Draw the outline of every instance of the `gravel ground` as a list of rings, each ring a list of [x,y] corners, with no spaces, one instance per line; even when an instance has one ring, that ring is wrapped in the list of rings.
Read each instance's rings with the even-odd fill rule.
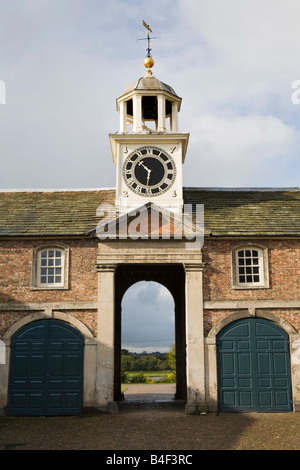
[[[105,450],[109,451],[126,450],[300,450],[300,413],[240,414],[233,413],[211,414],[197,416],[185,415],[183,407],[153,402],[138,402],[121,408],[119,414],[114,415],[94,413],[86,414],[81,417],[0,417],[0,450]]]

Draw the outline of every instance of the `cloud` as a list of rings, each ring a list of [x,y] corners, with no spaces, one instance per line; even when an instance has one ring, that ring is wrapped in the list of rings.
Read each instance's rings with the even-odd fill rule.
[[[274,186],[281,176],[287,177],[290,171],[290,181],[295,187],[298,183],[298,175],[293,172],[294,160],[299,153],[300,143],[299,133],[294,129],[273,116],[252,115],[228,117],[218,117],[211,115],[205,115],[195,118],[191,135],[190,154],[193,160],[185,164],[202,167],[201,174],[194,177],[193,185],[208,186],[265,186],[266,179],[270,182],[274,179]]]
[[[148,347],[153,346],[155,351],[164,347],[167,351],[171,344],[175,341],[174,337],[175,333],[174,304],[173,298],[168,290],[163,286],[154,282],[139,282],[134,285],[125,293],[122,303],[122,344],[125,349],[136,350],[136,348],[148,349]]]
[[[191,29],[190,34],[203,41],[217,59],[222,54],[225,61],[235,66],[243,67],[250,69],[270,71],[270,67],[278,71],[278,61],[284,60],[283,65],[294,66],[296,71],[295,57],[298,51],[299,26],[298,22],[299,4],[298,0],[288,0],[284,2],[274,2],[274,0],[253,0],[249,1],[229,0],[225,2],[218,0],[212,0],[208,2],[204,0],[181,0],[179,3],[182,14]]]
[[[119,123],[115,100],[129,84],[144,74],[145,41],[135,40],[146,36],[142,21],[146,20],[152,27],[153,35],[162,37],[152,41],[152,51],[155,62],[153,72],[156,77],[172,86],[183,99],[179,120],[179,129],[191,134],[184,169],[184,186],[299,186],[300,106],[291,103],[292,83],[300,78],[298,54],[300,5],[298,0],[225,0],[115,0],[111,2],[100,0],[12,0],[0,3],[1,26],[0,31],[1,57],[0,79],[6,84],[6,105],[0,105],[0,188],[87,188],[115,186],[116,170],[113,163],[107,134],[118,131]],[[125,319],[124,328],[136,342],[141,332],[150,333],[151,339],[169,335],[173,312],[172,302],[163,288],[149,290],[144,284],[132,288],[129,302],[124,298]],[[139,332],[134,329],[142,318]],[[160,327],[160,319],[167,320]]]
[[[30,188],[42,187],[57,188],[115,186],[115,171],[109,146],[108,133],[118,131],[119,118],[115,108],[115,100],[127,85],[144,74],[143,61],[146,43],[135,39],[145,37],[142,19],[150,23],[154,35],[162,38],[153,40],[154,74],[173,87],[183,99],[182,111],[179,116],[179,128],[192,133],[184,171],[184,186],[196,185],[204,173],[206,185],[217,185],[224,176],[222,165],[212,173],[211,163],[220,155],[221,139],[223,139],[223,162],[225,156],[229,163],[240,148],[243,156],[257,150],[258,155],[247,162],[252,174],[256,172],[256,162],[260,161],[263,148],[268,155],[275,150],[273,160],[279,172],[264,171],[264,186],[295,184],[295,178],[286,170],[282,172],[283,161],[293,165],[294,176],[299,168],[299,160],[292,140],[299,141],[299,108],[291,103],[291,83],[300,78],[298,68],[298,20],[300,9],[298,1],[275,2],[270,0],[259,1],[215,0],[166,0],[149,3],[143,0],[105,2],[101,0],[39,0],[11,0],[0,5],[2,23],[0,33],[2,49],[0,79],[5,81],[7,90],[7,104],[0,106],[0,158],[4,160],[0,177],[1,188],[23,187]],[[236,165],[225,185],[249,184],[242,165]],[[257,130],[261,143],[255,147],[246,136]],[[269,132],[279,130],[279,153]],[[206,135],[212,131],[219,141],[212,142]],[[266,134],[260,131],[264,119],[267,127]],[[281,126],[271,122],[272,117],[281,121]],[[205,150],[205,158],[199,158],[199,150]]]

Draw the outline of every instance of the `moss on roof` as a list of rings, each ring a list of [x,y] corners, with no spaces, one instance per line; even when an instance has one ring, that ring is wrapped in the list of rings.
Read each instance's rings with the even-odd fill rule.
[[[257,189],[213,189],[185,188],[184,193],[184,204],[204,204],[205,222],[205,227],[212,235],[219,236],[300,236],[300,189],[265,190]],[[99,205],[106,203],[113,205],[115,198],[115,190],[100,190],[66,191],[14,191],[0,192],[0,237],[22,236],[26,237],[39,236],[83,236],[95,227],[96,221],[96,211]]]
[[[205,224],[205,228],[214,235],[247,236],[300,236],[300,189],[250,189],[240,190],[234,189],[226,190],[222,189],[214,190],[189,189],[184,191],[184,199],[185,203],[204,204]]]
[[[95,220],[96,212],[98,206],[103,203],[107,203],[114,204],[114,191],[102,190],[104,191],[61,191],[41,192],[37,191],[29,192],[4,192],[0,193],[0,236],[66,236],[83,235],[91,229]]]

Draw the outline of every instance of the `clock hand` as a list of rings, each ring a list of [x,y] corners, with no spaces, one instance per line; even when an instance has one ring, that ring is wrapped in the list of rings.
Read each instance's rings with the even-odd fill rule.
[[[148,170],[147,181],[146,187],[147,186],[148,187],[150,177],[151,173],[151,170]]]
[[[146,167],[143,163],[143,161],[141,161],[137,164],[140,166],[144,166],[143,167],[147,172],[148,170],[148,173],[152,171]]]

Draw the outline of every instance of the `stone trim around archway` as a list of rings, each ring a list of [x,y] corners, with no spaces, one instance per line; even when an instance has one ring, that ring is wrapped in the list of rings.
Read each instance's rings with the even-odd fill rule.
[[[300,358],[300,336],[295,329],[290,323],[274,313],[267,310],[259,309],[244,309],[231,314],[219,321],[210,331],[205,340],[206,372],[206,386],[207,410],[213,412],[218,411],[218,400],[217,345],[217,335],[224,327],[233,322],[245,318],[253,317],[266,319],[274,323],[284,330],[289,335],[290,341],[291,378],[292,384],[293,406],[295,411],[300,411],[300,372],[299,368]]]
[[[216,337],[219,332],[226,326],[231,323],[237,320],[250,317],[258,317],[266,319],[274,323],[284,330],[287,334],[296,336],[297,332],[293,326],[287,321],[283,319],[279,316],[271,312],[268,312],[268,310],[258,309],[254,311],[245,309],[231,314],[221,320],[216,324],[212,328],[209,333],[207,337],[207,344],[213,344],[212,341],[216,341]]]
[[[44,311],[40,312],[35,312],[25,316],[16,322],[7,330],[3,336],[3,340],[6,342],[10,340],[13,335],[21,328],[27,324],[34,321],[48,319],[54,319],[64,321],[75,327],[85,338],[93,338],[91,331],[79,320],[72,316],[72,315],[57,311],[53,311],[49,316]]]

